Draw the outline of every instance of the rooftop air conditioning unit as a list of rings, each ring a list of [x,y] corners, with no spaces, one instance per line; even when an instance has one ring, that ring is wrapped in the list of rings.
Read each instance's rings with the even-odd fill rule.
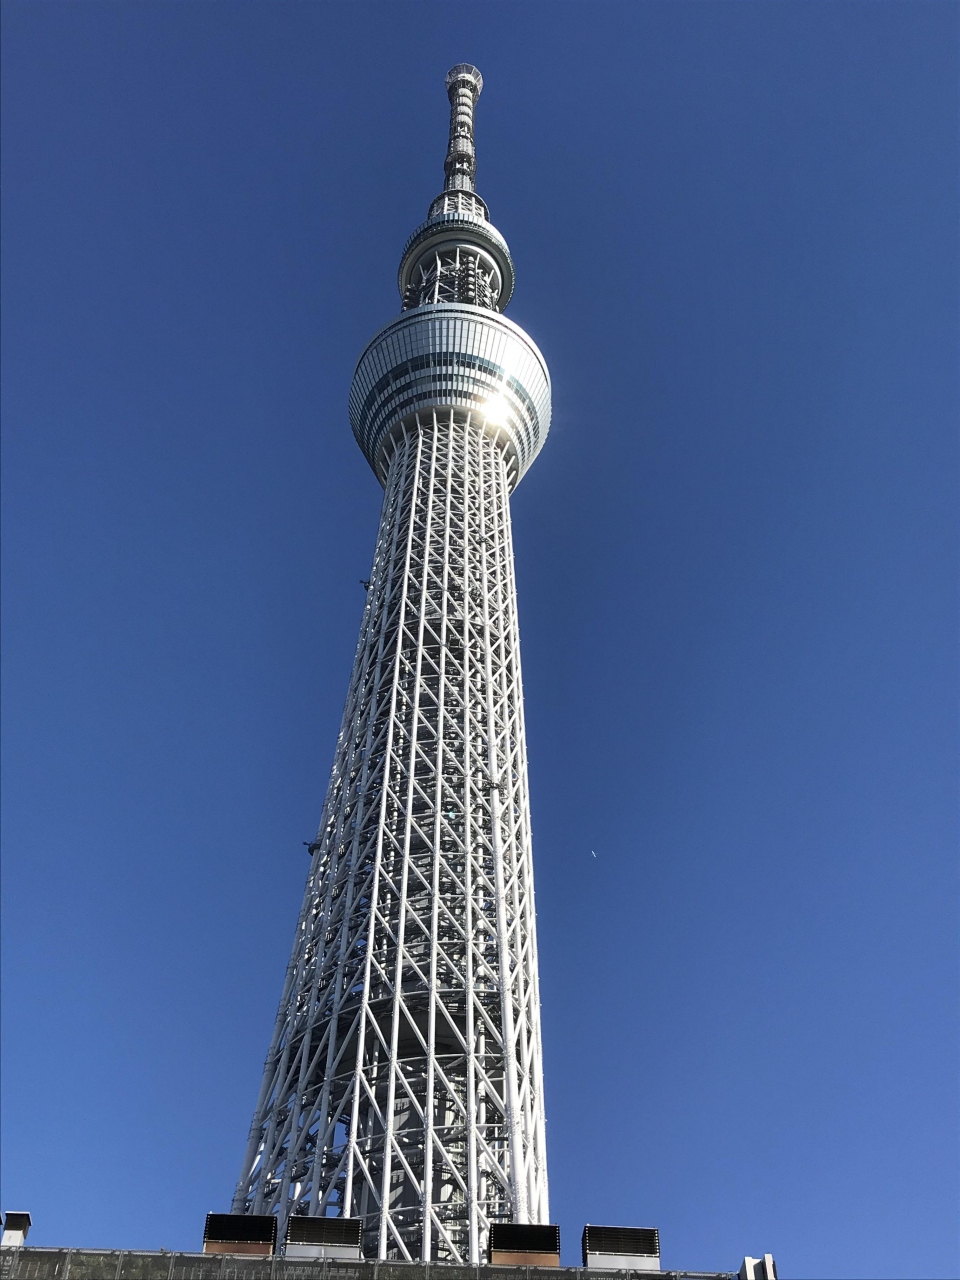
[[[582,1240],[583,1266],[590,1268],[660,1271],[660,1251],[658,1230],[654,1228],[618,1227],[587,1225],[584,1229]]]
[[[209,1213],[206,1218],[202,1252],[220,1254],[242,1254],[258,1256],[271,1256],[275,1251],[277,1232],[277,1219],[273,1214],[261,1215],[227,1214]]]
[[[18,1248],[23,1245],[31,1225],[31,1215],[27,1212],[18,1212],[8,1211],[4,1217],[2,1238],[0,1238],[0,1248]]]
[[[307,1216],[296,1215],[289,1218],[287,1226],[285,1256],[290,1259],[323,1258],[346,1261],[359,1261],[361,1257],[361,1247],[363,1220],[359,1218],[343,1218]]]
[[[559,1226],[542,1224],[494,1223],[490,1227],[488,1246],[489,1261],[491,1265],[516,1265],[560,1267],[560,1237]]]
[[[777,1280],[777,1270],[773,1255],[768,1253],[761,1258],[745,1257],[740,1269],[738,1280]]]

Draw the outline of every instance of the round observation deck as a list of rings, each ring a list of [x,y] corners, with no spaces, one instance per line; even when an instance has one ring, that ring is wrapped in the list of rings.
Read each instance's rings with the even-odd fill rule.
[[[491,309],[460,303],[419,306],[403,313],[374,337],[358,361],[349,396],[350,421],[357,441],[381,482],[385,482],[391,440],[424,411],[449,409],[470,411],[502,445],[507,455],[512,490],[540,451],[550,426],[551,392],[548,368],[538,348],[519,326]]]
[[[504,237],[484,216],[452,208],[448,213],[441,210],[441,202],[468,199],[482,203],[474,194],[446,193],[433,203],[442,211],[434,213],[410,235],[405,245],[398,274],[398,288],[403,299],[422,262],[428,262],[436,256],[460,247],[471,247],[492,270],[495,283],[496,309],[503,312],[512,297],[515,281],[515,270],[513,260]]]

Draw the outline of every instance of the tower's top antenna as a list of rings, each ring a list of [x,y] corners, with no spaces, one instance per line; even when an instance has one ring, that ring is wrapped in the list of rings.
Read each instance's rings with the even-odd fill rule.
[[[503,311],[512,296],[515,270],[505,239],[491,223],[487,206],[475,189],[476,158],[474,142],[474,110],[483,86],[481,73],[469,63],[456,64],[446,75],[446,87],[451,106],[449,142],[444,164],[445,180],[443,191],[430,203],[427,219],[410,236],[403,251],[398,280],[404,310],[430,303],[466,303]]]
[[[444,165],[446,177],[443,191],[475,191],[476,159],[474,141],[474,107],[482,89],[483,82],[480,72],[471,64],[457,64],[446,75],[446,85],[451,107],[450,132],[448,150]]]

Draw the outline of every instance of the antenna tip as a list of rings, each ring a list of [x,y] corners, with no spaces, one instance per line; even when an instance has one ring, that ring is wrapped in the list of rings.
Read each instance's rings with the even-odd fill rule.
[[[470,64],[456,64],[446,75],[446,86],[448,95],[452,94],[457,87],[471,87],[475,99],[479,96],[482,90],[483,82],[481,74],[478,69]]]

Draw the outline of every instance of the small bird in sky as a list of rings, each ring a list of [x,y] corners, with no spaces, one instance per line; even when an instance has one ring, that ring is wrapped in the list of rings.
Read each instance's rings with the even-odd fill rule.
[[[591,853],[594,858],[598,857],[597,856],[595,852],[596,851],[591,850]]]

